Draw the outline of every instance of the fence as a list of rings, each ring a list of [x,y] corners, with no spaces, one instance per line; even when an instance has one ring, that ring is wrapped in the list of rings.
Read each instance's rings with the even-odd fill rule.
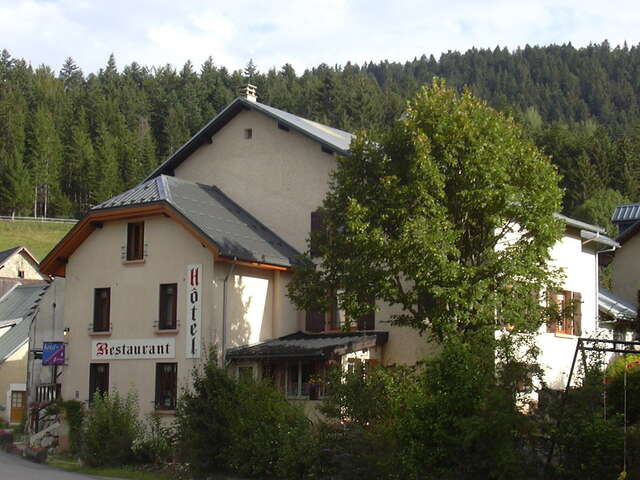
[[[59,218],[32,217],[7,216],[0,216],[0,220],[5,221],[23,221],[51,223],[77,223],[78,221],[77,219]]]

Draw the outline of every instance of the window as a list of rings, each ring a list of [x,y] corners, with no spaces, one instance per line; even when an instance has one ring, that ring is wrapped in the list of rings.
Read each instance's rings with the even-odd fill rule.
[[[158,363],[156,366],[156,387],[155,404],[157,410],[175,410],[177,397],[177,363]]]
[[[554,333],[581,336],[581,306],[582,302],[580,293],[564,290],[563,291],[549,292],[547,296],[549,305],[553,307],[551,314],[551,318],[547,321],[547,332]]]
[[[172,330],[177,328],[177,284],[160,284],[159,305],[159,317],[158,328],[161,330]]]
[[[252,129],[250,128],[248,128],[244,130],[244,138],[247,139],[252,139]]]
[[[299,361],[290,363],[287,367],[286,392],[287,396],[296,397],[316,396],[312,389],[315,391],[312,384],[312,379],[315,373],[316,369],[314,364],[310,362]]]
[[[97,392],[104,394],[108,393],[109,389],[109,364],[104,364],[92,363],[90,366],[89,391],[89,401],[92,402],[95,394]]]
[[[94,307],[93,328],[93,332],[110,332],[110,288],[96,288],[94,291]]]
[[[133,223],[128,223],[127,230],[127,255],[126,257],[127,261],[138,260],[142,260],[144,257],[144,222],[137,222]]]
[[[24,279],[25,277],[25,272],[22,270],[18,270],[18,278],[20,278]]]

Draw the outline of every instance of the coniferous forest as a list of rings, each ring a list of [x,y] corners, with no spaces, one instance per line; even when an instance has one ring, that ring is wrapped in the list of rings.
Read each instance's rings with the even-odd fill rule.
[[[560,171],[565,192],[564,213],[609,227],[608,219],[614,206],[625,201],[640,201],[640,45],[612,47],[606,42],[575,49],[571,44],[517,49],[472,50],[442,54],[439,59],[424,56],[404,63],[388,62],[328,66],[324,64],[298,73],[290,65],[264,70],[250,61],[243,70],[230,71],[210,58],[199,67],[188,62],[178,70],[170,65],[150,68],[134,63],[121,67],[112,55],[98,72],[87,74],[69,57],[58,71],[47,65],[33,67],[27,59],[13,58],[6,49],[0,55],[0,214],[79,217],[87,208],[139,182],[235,97],[240,87],[247,82],[257,85],[260,102],[352,132],[362,129],[381,130],[400,115],[405,101],[436,76],[446,79],[448,85],[460,89],[467,87],[497,109],[510,113],[524,125],[526,134],[551,156]]]

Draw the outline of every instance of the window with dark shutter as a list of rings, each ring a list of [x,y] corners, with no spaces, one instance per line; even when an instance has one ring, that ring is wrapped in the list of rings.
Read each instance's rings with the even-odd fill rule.
[[[581,324],[582,314],[581,309],[582,301],[580,292],[573,292],[572,299],[573,313],[573,335],[580,336],[582,335]]]
[[[96,392],[103,394],[109,393],[109,364],[97,363],[90,364],[89,391],[89,401],[92,402]]]
[[[157,410],[175,410],[177,398],[177,363],[158,363],[156,366],[156,387],[155,404]]]
[[[315,333],[324,332],[325,330],[325,312],[306,312],[306,325],[305,327],[306,331]]]
[[[110,332],[110,288],[96,288],[94,291],[94,307],[93,328],[93,332]]]
[[[134,223],[128,223],[127,234],[127,259],[128,261],[144,259],[144,222],[136,222]]]
[[[158,328],[161,330],[172,330],[177,328],[177,284],[160,284],[159,303],[159,317]]]
[[[317,235],[324,231],[324,219],[323,214],[320,210],[312,212],[311,211],[310,233],[311,233],[310,240],[310,252],[311,256],[316,256],[320,255]]]

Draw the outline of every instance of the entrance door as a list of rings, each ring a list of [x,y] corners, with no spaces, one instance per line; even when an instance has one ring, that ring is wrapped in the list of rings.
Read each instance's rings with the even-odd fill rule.
[[[26,398],[26,392],[22,391],[11,391],[11,402],[10,419],[10,423],[20,423],[24,415],[25,410]]]

